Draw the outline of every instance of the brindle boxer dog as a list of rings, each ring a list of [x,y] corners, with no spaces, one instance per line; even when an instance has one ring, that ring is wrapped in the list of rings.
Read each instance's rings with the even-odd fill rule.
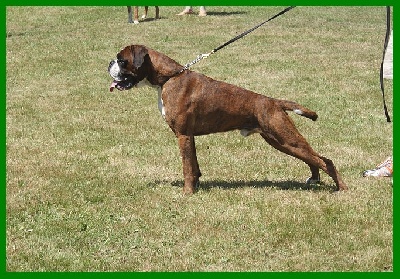
[[[336,183],[336,190],[347,190],[347,186],[342,180],[332,161],[320,155],[314,151],[303,136],[298,131],[286,111],[292,111],[297,114],[311,119],[315,121],[318,117],[316,113],[294,102],[275,99],[214,79],[190,70],[182,70],[183,66],[167,56],[161,53],[141,45],[132,45],[124,48],[117,55],[117,59],[110,62],[108,71],[114,79],[110,87],[110,91],[116,88],[120,90],[126,90],[141,84],[146,84],[158,89],[159,107],[163,117],[178,139],[183,166],[184,182],[183,192],[190,194],[195,191],[201,174],[196,155],[195,136],[234,130],[240,130],[243,137],[257,132],[273,147],[287,154],[295,157],[305,162],[311,170],[311,175],[305,183],[319,182],[319,168],[327,173]]]

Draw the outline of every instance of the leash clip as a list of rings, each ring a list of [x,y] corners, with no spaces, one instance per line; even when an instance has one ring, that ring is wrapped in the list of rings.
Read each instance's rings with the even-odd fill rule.
[[[212,52],[204,54],[201,54],[196,57],[197,58],[193,60],[193,61],[186,64],[185,64],[183,68],[180,72],[184,72],[183,71],[188,69],[193,65],[205,58],[207,58],[212,54],[215,52],[213,50]]]

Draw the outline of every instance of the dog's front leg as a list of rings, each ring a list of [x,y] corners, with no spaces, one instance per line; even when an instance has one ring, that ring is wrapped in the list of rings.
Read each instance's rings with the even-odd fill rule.
[[[184,182],[183,192],[186,194],[193,194],[199,181],[199,178],[201,175],[197,159],[196,152],[194,137],[193,135],[189,136],[185,135],[179,135],[178,137],[180,152],[182,159],[183,168]]]
[[[132,6],[127,6],[128,10],[128,23],[133,23],[132,16]]]

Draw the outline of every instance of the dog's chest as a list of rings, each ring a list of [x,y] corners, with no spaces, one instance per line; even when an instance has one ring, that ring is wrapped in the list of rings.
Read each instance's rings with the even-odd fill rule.
[[[139,82],[136,86],[138,89],[138,87],[149,86],[157,90],[158,94],[158,108],[163,118],[165,119],[165,109],[162,98],[162,87],[160,86],[152,85],[147,79],[143,79],[143,80]]]
[[[157,89],[158,93],[158,108],[161,114],[165,121],[165,109],[162,98],[162,87],[158,87]]]

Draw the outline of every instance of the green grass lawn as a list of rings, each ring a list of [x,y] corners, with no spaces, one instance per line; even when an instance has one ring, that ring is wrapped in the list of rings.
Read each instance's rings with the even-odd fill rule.
[[[298,128],[318,153],[333,160],[349,188],[348,192],[332,193],[335,186],[330,177],[321,172],[322,185],[304,185],[309,173],[307,165],[272,148],[256,135],[244,139],[237,131],[196,138],[198,158],[203,175],[198,193],[192,196],[182,195],[183,177],[177,141],[158,111],[156,92],[150,87],[109,93],[110,78],[107,72],[108,64],[120,49],[129,44],[142,44],[164,53],[182,64],[192,61],[197,55],[211,50],[280,11],[284,7],[207,7],[208,17],[175,16],[183,7],[160,7],[161,19],[145,21],[137,25],[128,24],[126,7],[6,7],[7,110],[6,271],[393,271],[393,187],[391,178],[362,178],[361,171],[372,168],[392,153],[392,124],[385,123],[379,81],[379,70],[386,27],[386,11],[384,7],[297,7],[191,68],[212,77],[276,98],[293,100],[317,112],[320,118],[314,122],[290,113]],[[387,103],[392,117],[392,81],[386,81]],[[154,7],[149,7],[149,18],[154,17]]]

